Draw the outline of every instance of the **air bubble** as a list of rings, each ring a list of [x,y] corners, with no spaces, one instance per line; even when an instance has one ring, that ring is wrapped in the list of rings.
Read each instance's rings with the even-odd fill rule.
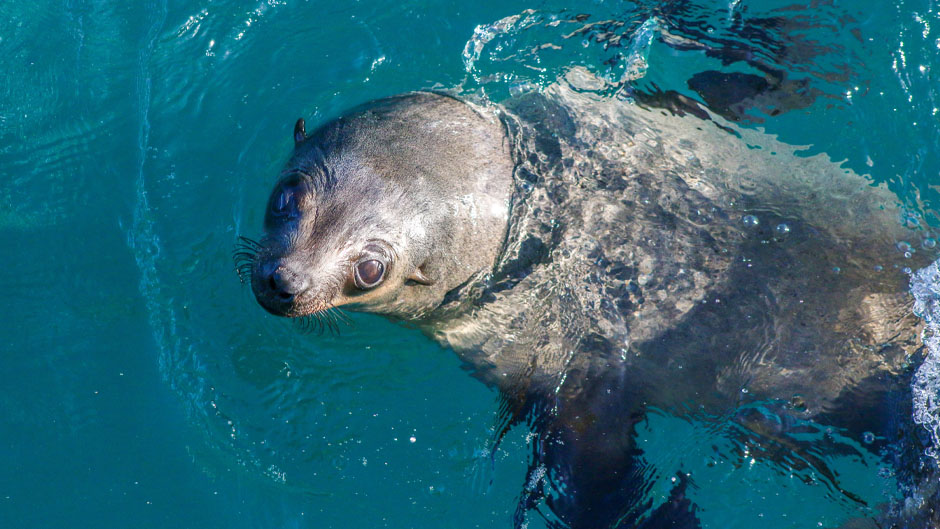
[[[936,239],[927,237],[922,243],[922,246],[926,249],[932,249],[936,247],[937,243]]]
[[[874,442],[875,440],[875,435],[871,432],[864,432],[862,436],[862,439],[865,444],[870,444]]]
[[[779,236],[784,236],[791,232],[791,228],[785,223],[779,223],[775,228],[775,233]]]
[[[805,400],[801,395],[797,394],[791,398],[790,403],[793,408],[798,411],[806,411],[807,407]]]
[[[741,218],[743,224],[748,227],[755,227],[759,225],[759,220],[756,216],[752,215],[746,215]]]

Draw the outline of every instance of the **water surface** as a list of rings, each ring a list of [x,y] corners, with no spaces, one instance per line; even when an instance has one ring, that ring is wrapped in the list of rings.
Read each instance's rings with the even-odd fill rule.
[[[816,3],[811,7],[785,2],[483,2],[466,4],[421,2],[161,1],[135,2],[5,2],[0,13],[0,239],[6,264],[0,283],[4,305],[0,408],[0,522],[6,527],[139,527],[342,527],[508,527],[524,481],[530,439],[519,427],[492,454],[497,395],[465,374],[456,358],[414,331],[362,314],[339,336],[311,337],[261,311],[232,271],[231,250],[238,234],[258,232],[266,195],[292,144],[292,122],[303,115],[309,127],[366,100],[422,88],[450,89],[498,100],[560,80],[575,65],[603,78],[598,93],[638,98],[674,91],[697,101],[705,98],[688,81],[701,72],[784,73],[794,99],[748,109],[736,117],[744,127],[760,128],[810,155],[820,154],[894,191],[909,213],[902,221],[923,226],[926,240],[938,224],[940,16],[935,1]],[[696,475],[700,518],[706,527],[834,527],[866,510],[770,463],[743,459],[722,431],[723,418],[680,419],[665,413],[651,413],[640,442],[663,469],[680,467]],[[891,462],[835,431],[837,442],[859,449],[828,461],[872,506],[900,495]],[[664,470],[653,493],[668,495],[671,472]],[[727,505],[736,505],[736,519],[724,519]]]

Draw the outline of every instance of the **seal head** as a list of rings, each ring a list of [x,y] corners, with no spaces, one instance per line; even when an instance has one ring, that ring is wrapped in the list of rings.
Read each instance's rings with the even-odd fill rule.
[[[294,128],[295,149],[269,198],[264,221],[265,232],[251,269],[251,285],[258,302],[272,314],[291,317],[308,316],[341,305],[403,319],[417,319],[442,303],[445,294],[477,273],[492,267],[506,231],[513,166],[504,128],[495,115],[448,96],[430,93],[414,93],[373,102],[325,124],[307,138],[303,119]]]

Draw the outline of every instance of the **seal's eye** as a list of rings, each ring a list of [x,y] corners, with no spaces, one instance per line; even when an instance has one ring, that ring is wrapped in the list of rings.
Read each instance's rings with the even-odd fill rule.
[[[382,279],[384,274],[384,265],[381,261],[374,259],[370,259],[357,263],[355,270],[355,282],[358,288],[363,289],[368,289],[377,286]]]
[[[280,214],[285,214],[293,200],[293,191],[289,189],[284,189],[278,196],[276,201],[274,205],[274,211]]]
[[[270,202],[270,212],[275,217],[286,217],[290,219],[294,219],[300,216],[300,201],[303,191],[302,182],[296,178],[290,178],[282,183],[276,190]]]
[[[285,186],[280,191],[273,202],[272,207],[272,212],[278,216],[296,217],[298,212],[296,190],[293,186]]]

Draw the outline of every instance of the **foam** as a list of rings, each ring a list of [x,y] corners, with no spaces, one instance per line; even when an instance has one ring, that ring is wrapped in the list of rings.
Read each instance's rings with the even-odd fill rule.
[[[914,313],[925,321],[925,326],[922,337],[927,350],[926,356],[914,375],[912,382],[913,418],[916,423],[922,426],[929,432],[932,442],[925,454],[940,461],[940,259],[913,274],[910,283],[911,291],[915,299]]]

